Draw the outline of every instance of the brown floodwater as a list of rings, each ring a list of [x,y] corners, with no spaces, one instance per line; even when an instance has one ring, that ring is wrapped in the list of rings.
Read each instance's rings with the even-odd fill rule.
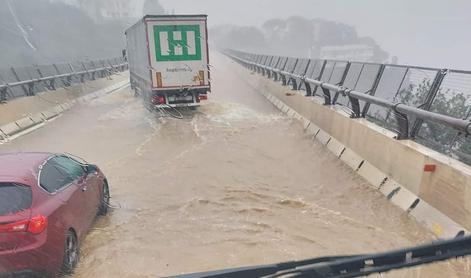
[[[111,189],[113,210],[105,217],[99,218],[81,246],[81,260],[74,277],[155,277],[225,268],[279,262],[320,256],[384,251],[431,241],[434,237],[402,211],[394,206],[334,156],[304,133],[301,123],[280,113],[258,91],[264,89],[255,76],[223,56],[215,53],[212,58],[213,91],[207,104],[194,111],[183,111],[184,119],[167,118],[148,112],[128,88],[76,107],[59,118],[32,133],[0,146],[0,152],[21,151],[44,151],[73,153],[99,165],[108,177]],[[452,261],[409,270],[387,273],[385,277],[465,277],[471,274],[467,261]]]

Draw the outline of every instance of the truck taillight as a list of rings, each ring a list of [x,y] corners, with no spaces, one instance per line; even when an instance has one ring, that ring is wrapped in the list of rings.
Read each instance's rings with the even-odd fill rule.
[[[198,74],[199,76],[200,85],[203,86],[205,82],[204,77],[204,71],[202,70],[200,70]]]
[[[47,217],[40,215],[33,217],[29,220],[24,220],[12,223],[6,224],[1,224],[0,227],[0,233],[28,232],[34,234],[40,234],[46,229],[48,221],[47,222]]]
[[[166,104],[166,101],[164,96],[160,95],[155,95],[154,97],[153,95],[151,102],[155,105]]]
[[[199,96],[199,100],[207,100],[208,98],[207,94],[200,94]]]
[[[162,88],[163,87],[162,80],[162,76],[161,72],[156,72],[156,76],[157,86],[158,88]]]

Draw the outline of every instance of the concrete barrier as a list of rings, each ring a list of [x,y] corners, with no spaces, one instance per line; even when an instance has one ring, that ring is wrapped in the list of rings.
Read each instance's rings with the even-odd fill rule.
[[[301,120],[303,124],[304,130],[306,130],[310,125],[310,121],[304,118],[301,119],[303,120]]]
[[[41,92],[34,96],[17,98],[10,100],[6,103],[1,105],[0,114],[0,126],[12,122],[30,115],[40,113],[53,107],[59,104],[62,104],[98,90],[102,91],[106,88],[107,93],[110,88],[114,90],[125,84],[130,80],[127,72],[118,75],[114,75],[112,80],[101,78],[93,81],[89,81],[85,84],[79,83],[66,88],[58,88],[57,90]]]
[[[51,109],[44,111],[40,114],[42,114],[44,119],[47,120],[49,120],[57,116],[58,116],[58,114],[56,110],[54,109]]]
[[[37,113],[35,114],[30,116],[31,120],[36,124],[39,124],[44,122],[45,120],[43,115],[41,114],[43,113]]]
[[[24,130],[29,128],[36,124],[35,123],[30,117],[26,117],[16,121],[16,124],[19,126],[20,130]]]
[[[416,195],[409,191],[405,188],[399,185],[398,184],[398,189],[390,196],[388,196],[392,203],[396,205],[405,211],[409,211],[413,209],[413,204],[419,199]]]
[[[60,104],[60,106],[64,112],[65,111],[70,110],[72,106],[67,102]]]
[[[378,189],[384,184],[387,179],[387,175],[386,175],[367,161],[364,161],[362,165],[358,171],[358,174],[364,178],[366,180],[374,187]]]
[[[439,237],[454,237],[458,232],[471,230],[471,167],[410,140],[395,140],[395,133],[380,127],[364,119],[352,119],[341,108],[323,105],[323,100],[313,97],[305,97],[302,93],[298,94],[288,93],[289,89],[261,76],[254,75],[246,78],[258,87],[262,86],[264,94],[283,112],[298,115],[307,134],[318,140],[374,187],[378,189],[393,203],[408,213],[426,226]],[[424,171],[424,166],[429,164],[435,165],[435,171],[431,172]]]
[[[311,135],[313,139],[316,135],[317,135],[320,130],[320,128],[315,125],[316,124],[310,123],[307,128],[306,130],[307,134]]]
[[[76,104],[78,99],[85,99],[89,100],[115,91],[127,86],[129,82],[126,76],[120,78],[122,80],[114,84],[106,84],[114,81],[110,80],[105,81],[101,80],[91,81],[86,87],[82,84],[76,85],[72,88],[67,90],[62,88],[52,92],[41,93],[41,96],[35,96],[26,98],[19,98],[2,105],[2,110],[0,110],[0,124],[5,119],[12,119],[12,122],[5,122],[0,125],[0,140],[4,142],[11,140],[30,132],[44,124],[44,122],[52,119],[64,112],[69,110]],[[92,87],[96,85],[103,87],[97,92],[89,92],[83,96],[79,97],[75,95],[83,93],[84,88]],[[31,111],[34,114],[26,116],[26,113]]]
[[[467,232],[461,225],[452,220],[447,216],[426,202],[421,200],[417,205],[410,213],[417,221],[423,224],[434,233],[437,237],[444,238],[450,238],[455,237],[458,233],[463,232]]]
[[[339,141],[332,137],[331,137],[328,142],[327,147],[336,157],[340,157],[345,149],[345,145],[344,147]]]
[[[354,171],[358,170],[362,162],[364,161],[360,156],[350,149],[346,148],[340,157],[340,159],[353,169]]]
[[[316,140],[317,140],[322,144],[326,146],[331,138],[331,136],[325,132],[321,129],[320,129],[315,136]]]
[[[57,115],[61,113],[65,111],[64,110],[61,105],[57,105],[52,109],[56,112],[56,116]]]
[[[17,122],[12,122],[14,123],[11,123],[4,125],[0,127],[1,132],[7,136],[10,136],[15,134],[19,132],[20,131],[20,127],[15,123]]]

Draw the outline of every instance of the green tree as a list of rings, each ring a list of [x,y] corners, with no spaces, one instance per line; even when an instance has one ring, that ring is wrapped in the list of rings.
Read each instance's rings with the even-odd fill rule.
[[[429,122],[424,122],[418,135],[418,140],[423,143],[430,146],[434,149],[443,153],[448,154],[471,165],[471,142],[464,134],[460,134],[454,129],[441,124]],[[437,113],[450,116],[461,119],[468,119],[470,110],[470,96],[459,90],[447,89],[442,88],[438,92],[434,99],[430,110]],[[405,89],[401,90],[397,96],[397,101],[406,104],[414,106],[419,106],[424,103],[426,96],[430,90],[432,80],[428,80],[424,79],[419,85],[410,85]],[[414,119],[409,122],[412,124]]]

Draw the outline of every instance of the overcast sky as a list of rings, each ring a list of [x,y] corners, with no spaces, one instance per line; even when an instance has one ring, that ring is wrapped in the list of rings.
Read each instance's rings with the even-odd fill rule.
[[[223,0],[159,0],[169,13],[174,9],[176,13],[204,13],[209,15],[209,24],[213,26],[220,24],[253,25],[259,26],[267,19],[279,17],[285,18],[294,15],[299,15],[309,18],[320,18],[342,22],[355,26],[360,36],[372,36],[380,46],[392,55],[399,56],[399,63],[464,69],[471,70],[471,0],[324,0],[237,0],[233,1]]]

